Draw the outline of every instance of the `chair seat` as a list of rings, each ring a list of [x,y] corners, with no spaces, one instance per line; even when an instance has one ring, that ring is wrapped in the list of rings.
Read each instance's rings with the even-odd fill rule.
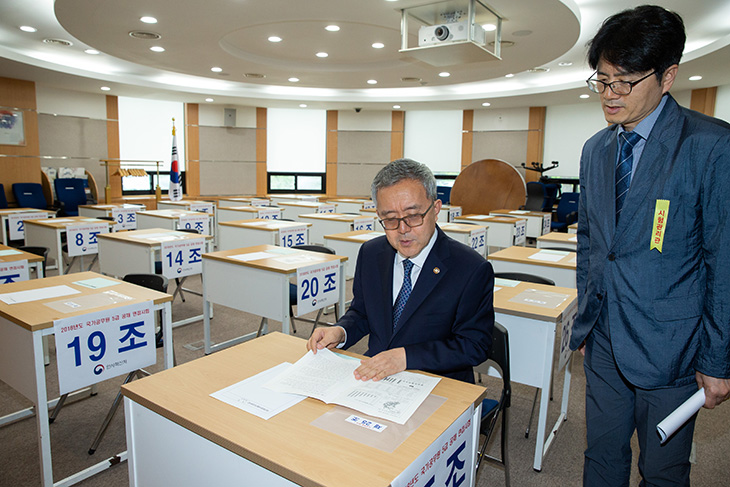
[[[500,403],[496,400],[487,398],[482,401],[482,410],[481,415],[482,419],[483,419],[491,414],[496,410]]]

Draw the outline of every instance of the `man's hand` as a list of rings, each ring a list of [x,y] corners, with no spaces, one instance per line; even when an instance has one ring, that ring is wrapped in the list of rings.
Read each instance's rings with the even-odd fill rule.
[[[334,348],[342,342],[345,338],[345,334],[344,329],[338,326],[332,326],[330,327],[324,327],[315,329],[307,343],[307,349],[312,351],[315,355],[319,349],[320,350],[326,348]]]
[[[697,383],[700,388],[704,387],[706,399],[704,407],[708,409],[712,409],[730,397],[730,379],[714,378],[696,371],[696,379]]]
[[[361,365],[355,370],[354,375],[356,379],[366,381],[371,379],[377,381],[394,374],[405,370],[407,363],[405,350],[403,347],[384,351],[371,358],[362,360]]]

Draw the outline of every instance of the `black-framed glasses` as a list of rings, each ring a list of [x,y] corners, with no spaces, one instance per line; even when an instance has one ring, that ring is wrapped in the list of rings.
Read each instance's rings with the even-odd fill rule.
[[[617,95],[627,95],[631,93],[634,86],[653,75],[657,72],[653,71],[636,81],[614,81],[609,83],[590,77],[586,82],[591,91],[599,94],[603,93],[607,87]],[[595,72],[592,76],[596,74]]]
[[[436,201],[433,201],[425,212],[418,214],[409,215],[402,218],[394,218],[380,219],[379,221],[385,230],[395,230],[399,228],[401,220],[405,224],[410,228],[417,227],[423,225],[425,216],[431,209]]]

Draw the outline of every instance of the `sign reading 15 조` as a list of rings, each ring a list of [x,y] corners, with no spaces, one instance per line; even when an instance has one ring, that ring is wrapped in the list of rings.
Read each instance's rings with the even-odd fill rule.
[[[279,245],[283,247],[290,247],[308,244],[308,234],[306,225],[298,225],[279,229]]]

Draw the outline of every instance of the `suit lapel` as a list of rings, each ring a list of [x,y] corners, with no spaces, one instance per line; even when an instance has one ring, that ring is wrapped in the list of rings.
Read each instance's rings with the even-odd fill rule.
[[[381,269],[380,279],[381,301],[384,305],[382,308],[382,321],[386,326],[388,330],[392,333],[393,327],[393,300],[392,296],[393,280],[393,264],[395,257],[395,251],[386,240],[383,249],[377,256],[376,269]]]
[[[596,176],[593,182],[596,186],[594,191],[596,195],[606,195],[609,204],[602,205],[600,208],[602,214],[596,219],[599,221],[591,221],[589,225],[600,227],[604,235],[609,236],[614,234],[615,226],[615,167],[617,155],[617,127],[614,127],[605,138],[602,149],[603,155],[598,158],[596,166]]]

